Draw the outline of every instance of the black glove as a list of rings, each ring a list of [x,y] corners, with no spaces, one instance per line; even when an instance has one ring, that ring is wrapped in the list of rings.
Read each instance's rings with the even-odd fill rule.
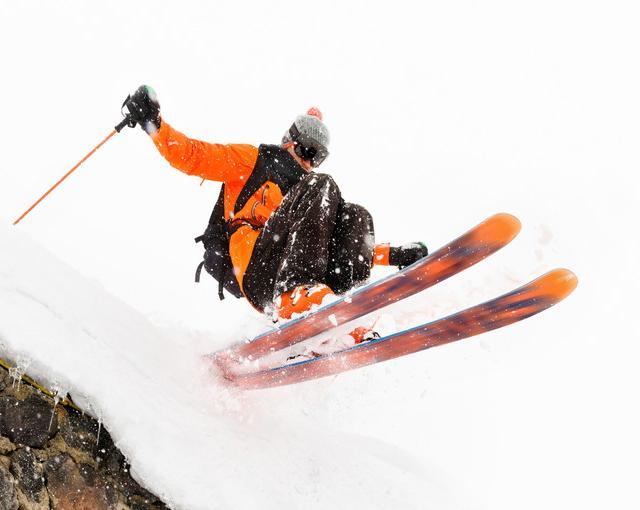
[[[414,263],[424,257],[428,256],[428,250],[425,244],[421,242],[416,242],[398,247],[390,247],[389,254],[389,264],[402,269]]]
[[[153,88],[146,85],[142,85],[131,95],[124,101],[123,106],[128,110],[128,114],[132,122],[129,125],[133,128],[137,123],[145,131],[149,134],[159,130],[161,125],[160,106],[156,94]]]

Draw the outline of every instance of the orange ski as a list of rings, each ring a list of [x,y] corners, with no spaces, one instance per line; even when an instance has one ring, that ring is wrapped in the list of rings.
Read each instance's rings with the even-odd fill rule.
[[[342,351],[300,362],[269,369],[243,374],[233,374],[227,373],[227,377],[238,386],[247,389],[254,389],[285,385],[314,379],[388,360],[440,345],[460,340],[509,325],[532,316],[556,304],[570,294],[577,286],[577,278],[571,271],[564,269],[556,269],[509,293],[441,319],[425,324],[382,338],[373,340]]]
[[[238,344],[213,356],[224,370],[238,362],[248,359],[255,359],[271,352],[285,348],[337,326],[351,321],[422,291],[454,275],[484,259],[509,243],[520,232],[520,221],[513,216],[503,212],[492,216],[455,240],[430,255],[408,267],[383,279],[365,286],[346,296],[303,317],[289,322],[278,328],[263,334],[248,342]]]

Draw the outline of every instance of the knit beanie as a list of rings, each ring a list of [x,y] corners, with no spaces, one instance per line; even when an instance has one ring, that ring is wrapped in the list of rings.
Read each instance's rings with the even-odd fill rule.
[[[306,114],[298,116],[290,129],[286,131],[282,139],[282,144],[293,141],[291,131],[294,125],[300,134],[312,139],[320,145],[327,148],[329,144],[330,138],[328,129],[322,120],[322,114],[319,109],[313,107],[308,110]]]

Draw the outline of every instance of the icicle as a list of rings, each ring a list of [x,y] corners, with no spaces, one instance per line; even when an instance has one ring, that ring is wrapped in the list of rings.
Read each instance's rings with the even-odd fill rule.
[[[15,388],[21,382],[24,375],[30,364],[31,360],[27,358],[19,357],[15,367],[11,367],[9,370],[9,374],[13,381],[12,386]]]
[[[55,415],[56,408],[60,400],[58,394],[56,393],[54,397],[54,405],[52,409],[50,421],[48,428],[48,431],[51,431],[51,429]]]
[[[96,446],[98,446],[100,440],[100,436],[102,427],[102,420],[101,418],[102,417],[98,418],[98,430],[97,435]]]
[[[58,404],[64,400],[68,394],[68,391],[62,385],[58,383],[54,383],[49,389],[52,395],[54,402],[51,418],[49,426],[50,431],[53,421],[55,415],[55,411]]]

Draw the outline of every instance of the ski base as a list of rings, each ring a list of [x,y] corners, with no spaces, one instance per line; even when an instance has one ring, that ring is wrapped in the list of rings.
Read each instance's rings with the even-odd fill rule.
[[[408,267],[383,279],[360,288],[348,295],[303,317],[291,321],[278,328],[260,335],[249,342],[240,343],[214,355],[218,364],[233,365],[248,359],[255,359],[275,351],[283,349],[333,328],[349,322],[420,292],[458,273],[483,260],[512,241],[519,232],[521,227],[520,221],[515,217],[506,213],[499,213],[490,217],[450,243],[430,255]]]
[[[561,301],[571,293],[577,285],[577,277],[568,269],[556,269],[511,292],[438,320],[378,339],[373,340],[336,353],[275,368],[240,374],[225,369],[225,375],[233,384],[245,389],[258,389],[286,385],[316,379],[410,354],[433,347],[460,340],[503,327],[525,319],[543,311]]]

